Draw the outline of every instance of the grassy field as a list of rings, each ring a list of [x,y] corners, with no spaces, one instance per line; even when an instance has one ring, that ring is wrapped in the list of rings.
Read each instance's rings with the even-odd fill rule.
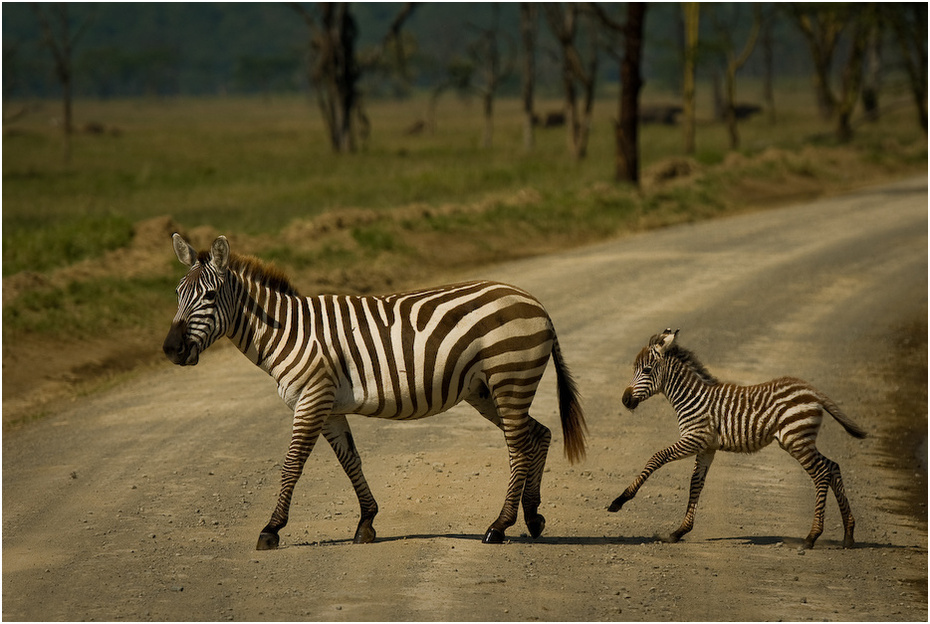
[[[59,111],[57,102],[25,103],[22,115],[3,126],[3,349],[5,382],[12,361],[41,366],[43,345],[71,344],[96,359],[120,363],[120,345],[133,335],[157,358],[160,341],[151,338],[165,331],[174,312],[174,284],[183,269],[172,254],[167,229],[179,229],[204,246],[219,232],[229,236],[236,250],[262,256],[283,266],[303,291],[380,292],[428,281],[434,276],[471,269],[478,277],[480,264],[547,252],[650,227],[748,210],[927,170],[926,141],[909,106],[902,105],[878,123],[858,125],[854,143],[838,147],[810,103],[793,98],[780,108],[776,126],[759,116],[741,124],[742,150],[729,152],[725,128],[702,115],[697,135],[698,153],[684,160],[679,126],[645,126],[641,132],[644,184],[641,190],[613,183],[615,98],[597,101],[588,157],[578,163],[569,158],[564,128],[537,129],[535,150],[524,152],[519,104],[514,99],[497,102],[493,148],[481,147],[483,124],[478,100],[442,99],[431,130],[409,135],[405,130],[426,117],[427,99],[371,103],[371,137],[356,155],[332,155],[315,107],[304,98],[297,97],[82,101],[74,105],[78,129],[69,164],[62,160],[62,138],[52,122]],[[556,101],[539,104],[540,111],[559,109]],[[74,376],[73,368],[48,374]],[[20,104],[7,102],[5,111],[16,111]]]

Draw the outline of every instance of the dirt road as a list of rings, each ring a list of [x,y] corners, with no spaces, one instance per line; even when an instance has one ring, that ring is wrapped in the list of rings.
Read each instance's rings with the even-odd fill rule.
[[[401,423],[349,418],[379,507],[376,544],[350,544],[359,511],[350,486],[327,444],[318,445],[297,488],[281,550],[256,552],[255,541],[273,508],[291,417],[276,395],[273,382],[230,347],[213,347],[194,369],[159,367],[110,390],[61,407],[57,414],[3,437],[3,618],[9,620],[799,620],[927,620],[927,182],[919,179],[807,205],[657,231],[575,251],[456,276],[499,279],[529,289],[545,303],[556,323],[562,348],[584,394],[590,432],[587,462],[571,467],[561,453],[553,374],[547,371],[533,411],[554,433],[543,491],[544,535],[533,541],[519,523],[502,546],[482,545],[481,534],[500,509],[507,480],[507,453],[499,432],[465,405],[425,422]],[[871,433],[864,442],[848,437],[834,421],[825,422],[817,446],[840,464],[857,524],[858,549],[842,550],[839,511],[830,499],[825,532],[813,551],[798,550],[812,518],[813,487],[801,467],[777,447],[749,456],[718,454],[699,506],[695,529],[679,544],[658,543],[652,536],[675,528],[684,512],[691,461],[667,465],[616,515],[605,510],[656,450],[676,440],[677,431],[672,408],[659,396],[630,413],[619,402],[634,356],[650,335],[670,325],[721,379],[750,383],[789,373],[812,381]]]

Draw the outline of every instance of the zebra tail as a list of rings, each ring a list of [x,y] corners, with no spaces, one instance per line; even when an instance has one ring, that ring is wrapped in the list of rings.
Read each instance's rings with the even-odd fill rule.
[[[867,432],[846,415],[833,401],[821,393],[818,393],[821,404],[839,424],[841,424],[848,433],[856,438],[861,439],[867,437]]]
[[[584,459],[586,454],[585,445],[585,433],[587,429],[576,383],[562,357],[557,338],[554,338],[552,353],[557,379],[557,388],[560,416],[564,439],[564,451],[569,461],[573,464]]]

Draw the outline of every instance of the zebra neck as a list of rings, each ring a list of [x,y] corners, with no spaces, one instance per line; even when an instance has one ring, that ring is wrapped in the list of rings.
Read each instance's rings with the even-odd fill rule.
[[[685,411],[694,406],[696,402],[703,403],[710,390],[715,384],[705,379],[680,360],[670,357],[666,362],[665,378],[663,392],[678,413]]]
[[[244,354],[254,363],[264,369],[267,368],[267,362],[283,332],[286,318],[294,307],[293,302],[297,297],[289,296],[262,284],[239,277],[234,284],[233,306],[227,335],[239,349]]]

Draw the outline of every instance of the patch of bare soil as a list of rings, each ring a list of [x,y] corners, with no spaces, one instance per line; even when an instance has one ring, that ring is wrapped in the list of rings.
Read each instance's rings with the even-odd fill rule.
[[[472,204],[450,204],[440,207],[413,205],[386,212],[357,209],[340,210],[295,222],[278,236],[248,236],[224,231],[235,251],[260,255],[262,250],[282,244],[297,251],[314,252],[336,244],[350,250],[359,246],[352,236],[353,228],[380,223],[402,233],[404,245],[416,250],[416,259],[392,257],[388,260],[345,267],[310,267],[290,277],[302,292],[335,292],[358,293],[386,292],[424,283],[460,268],[549,253],[592,241],[591,237],[568,234],[562,236],[542,235],[530,228],[490,229],[480,237],[464,237],[425,228],[403,228],[403,223],[435,217],[478,214],[500,206],[530,206],[540,201],[537,191],[527,187],[509,195],[493,196]],[[3,430],[41,417],[58,402],[72,400],[100,383],[162,359],[160,344],[172,313],[166,309],[164,327],[117,331],[90,339],[74,340],[21,335],[3,345]],[[879,167],[864,167],[858,157],[843,149],[806,148],[797,154],[771,149],[752,159],[733,154],[715,169],[734,173],[724,200],[737,211],[782,205],[788,202],[863,186],[897,176]],[[3,305],[15,300],[22,292],[63,287],[72,282],[110,276],[158,276],[168,274],[176,260],[170,246],[170,235],[179,231],[198,249],[206,248],[220,232],[207,225],[186,230],[167,215],[136,223],[132,244],[99,257],[45,273],[25,272],[3,278]],[[671,186],[692,184],[709,170],[688,158],[674,158],[654,165],[643,173],[643,194],[660,193]],[[630,229],[647,228],[661,223],[663,217],[645,216]],[[769,168],[767,175],[737,175],[761,167]],[[823,171],[841,171],[842,175],[825,175]]]

